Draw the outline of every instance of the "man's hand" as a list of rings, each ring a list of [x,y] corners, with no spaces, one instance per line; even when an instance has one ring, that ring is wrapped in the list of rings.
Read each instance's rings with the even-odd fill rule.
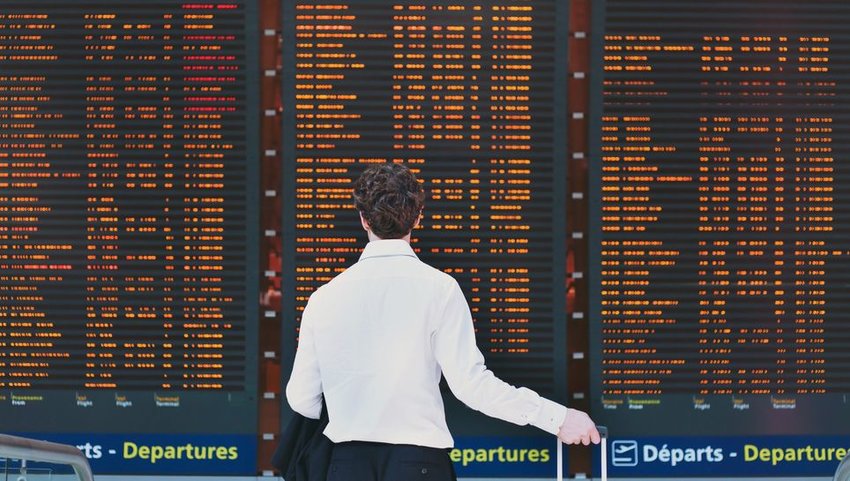
[[[592,420],[585,412],[574,409],[567,408],[567,413],[558,433],[558,437],[563,443],[570,444],[580,444],[587,445],[591,442],[598,444],[601,440],[600,436]]]

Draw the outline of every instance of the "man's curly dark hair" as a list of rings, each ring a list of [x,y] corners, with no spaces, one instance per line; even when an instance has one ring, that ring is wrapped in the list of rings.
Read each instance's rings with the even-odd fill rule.
[[[359,176],[354,185],[353,197],[357,210],[361,213],[375,235],[382,239],[399,239],[411,232],[423,209],[425,195],[424,190],[410,169],[401,164],[393,163],[371,165]]]

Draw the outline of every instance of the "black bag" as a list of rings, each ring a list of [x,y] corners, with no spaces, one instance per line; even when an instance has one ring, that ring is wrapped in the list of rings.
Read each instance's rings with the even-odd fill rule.
[[[279,443],[272,457],[271,463],[281,474],[285,481],[325,481],[333,449],[333,443],[322,433],[328,423],[327,408],[323,401],[321,416],[318,420],[307,418],[295,412],[281,435]]]

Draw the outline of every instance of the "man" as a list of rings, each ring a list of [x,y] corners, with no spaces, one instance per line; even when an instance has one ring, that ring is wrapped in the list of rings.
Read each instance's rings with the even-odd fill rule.
[[[460,287],[452,277],[419,261],[409,243],[412,230],[418,225],[424,203],[424,190],[410,170],[402,165],[389,163],[368,167],[354,184],[354,200],[369,241],[358,262],[313,293],[303,313],[299,345],[286,394],[292,409],[309,418],[319,418],[323,394],[328,408],[329,423],[324,433],[335,444],[328,480],[378,481],[409,480],[428,475],[430,480],[456,480],[447,451],[454,444],[446,424],[439,384],[442,374],[456,397],[469,406],[488,415],[521,425],[531,424],[569,443],[599,443],[599,435],[591,419],[584,413],[543,398],[527,388],[516,388],[501,381],[484,365],[484,359],[476,345],[471,314]]]

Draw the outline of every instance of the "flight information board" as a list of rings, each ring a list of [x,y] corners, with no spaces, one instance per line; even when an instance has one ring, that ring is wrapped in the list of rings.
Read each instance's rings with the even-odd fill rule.
[[[845,206],[850,195],[850,171],[841,162],[850,152],[848,130],[850,38],[846,32],[850,6],[840,1],[766,1],[730,2],[609,0],[594,3],[592,126],[590,276],[595,416],[611,428],[616,443],[612,467],[616,475],[830,475],[850,444],[845,431],[850,422],[850,370],[847,284],[850,279],[850,217]]]
[[[490,368],[508,382],[529,387],[545,395],[565,394],[565,291],[565,100],[566,4],[552,0],[416,1],[351,0],[330,2],[294,2],[284,7],[284,198],[295,200],[284,206],[283,277],[284,344],[294,351],[299,315],[311,293],[357,260],[367,240],[351,198],[353,180],[371,163],[403,162],[417,172],[428,194],[421,228],[414,232],[413,246],[422,260],[456,277],[468,299],[477,330],[478,342]],[[509,461],[489,457],[475,473],[506,474]],[[482,433],[466,415],[459,415],[458,436]]]
[[[5,1],[0,6],[0,361],[0,413],[5,431],[79,445],[99,473],[256,473],[256,382],[257,254],[256,213],[257,191],[256,90],[251,39],[256,37],[256,11],[244,1]]]

